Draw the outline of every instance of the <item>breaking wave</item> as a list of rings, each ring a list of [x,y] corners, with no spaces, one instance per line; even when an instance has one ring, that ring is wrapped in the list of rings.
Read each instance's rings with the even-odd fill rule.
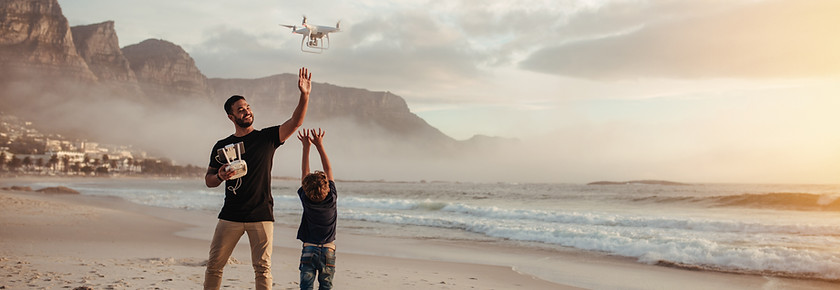
[[[690,203],[707,204],[711,206],[730,207],[740,207],[785,210],[810,211],[840,211],[840,195],[830,194],[796,193],[762,193],[760,194],[748,194],[721,196],[698,197],[682,196],[654,196],[635,198],[632,201],[641,202],[668,203]]]

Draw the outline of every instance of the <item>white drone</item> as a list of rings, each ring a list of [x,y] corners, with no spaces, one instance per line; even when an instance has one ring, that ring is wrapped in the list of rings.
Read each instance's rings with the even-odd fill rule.
[[[329,48],[329,33],[334,32],[340,32],[340,21],[337,22],[335,27],[312,25],[307,23],[307,17],[303,15],[302,26],[304,27],[300,28],[294,25],[280,25],[292,29],[292,32],[303,35],[301,46],[301,51],[312,53],[320,53]],[[326,37],[326,44],[324,41],[324,37]]]

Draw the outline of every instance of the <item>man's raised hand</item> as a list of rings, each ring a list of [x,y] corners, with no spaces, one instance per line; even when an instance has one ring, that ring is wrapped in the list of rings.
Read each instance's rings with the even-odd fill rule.
[[[309,73],[307,68],[303,67],[299,69],[299,74],[298,87],[301,93],[304,94],[308,95],[311,91],[311,73]]]

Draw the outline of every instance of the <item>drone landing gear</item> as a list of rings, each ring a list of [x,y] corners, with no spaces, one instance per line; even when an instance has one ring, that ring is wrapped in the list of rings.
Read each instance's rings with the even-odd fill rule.
[[[309,53],[321,53],[325,50],[329,48],[329,37],[330,36],[326,35],[326,43],[323,38],[313,38],[309,36],[305,35],[302,39],[301,46],[301,51]]]

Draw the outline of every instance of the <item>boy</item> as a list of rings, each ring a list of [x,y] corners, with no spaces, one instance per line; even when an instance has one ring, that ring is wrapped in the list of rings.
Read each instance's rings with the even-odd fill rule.
[[[323,138],[326,133],[319,128],[318,130],[312,129],[308,131],[304,129],[298,132],[298,139],[303,143],[302,160],[302,173],[301,188],[297,191],[303,206],[303,212],[297,238],[303,242],[303,248],[300,263],[300,287],[304,290],[313,289],[316,274],[319,282],[319,290],[332,289],[332,281],[335,271],[335,246],[334,242],[336,233],[337,209],[336,205],[337,195],[331,166],[323,145]],[[312,143],[318,151],[324,171],[316,171],[310,174],[309,161],[309,152]]]

